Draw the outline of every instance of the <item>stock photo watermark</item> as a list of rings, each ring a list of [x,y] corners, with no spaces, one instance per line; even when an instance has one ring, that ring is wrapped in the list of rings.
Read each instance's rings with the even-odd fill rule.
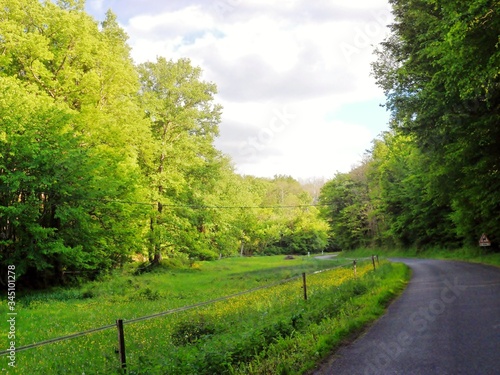
[[[383,373],[385,368],[392,362],[397,360],[400,355],[406,350],[410,348],[416,336],[425,332],[429,328],[429,324],[435,321],[438,317],[444,313],[449,305],[455,302],[466,288],[458,282],[457,276],[453,283],[448,280],[444,281],[445,286],[441,289],[439,298],[432,299],[426,307],[421,307],[410,315],[408,321],[409,329],[401,331],[393,340],[384,342],[378,342],[374,351],[374,355],[370,359],[365,362],[365,366],[363,374]]]
[[[9,265],[7,268],[7,301],[8,308],[7,313],[7,322],[8,332],[7,330],[8,346],[9,346],[7,358],[9,367],[15,367],[16,363],[16,319],[17,315],[16,306],[16,274],[14,265]]]
[[[381,10],[372,13],[373,19],[362,27],[356,27],[349,41],[345,41],[340,44],[340,48],[344,57],[347,62],[351,62],[353,56],[360,54],[364,50],[379,42],[389,34],[389,30],[388,26],[392,21],[392,16],[390,8]]]
[[[217,14],[221,16],[224,16],[232,12],[240,5],[241,1],[242,0],[219,0],[212,4],[211,7],[215,12]]]
[[[240,156],[252,157],[255,156],[269,146],[275,140],[277,135],[283,132],[292,122],[296,118],[296,114],[290,113],[285,106],[281,110],[277,109],[273,110],[273,116],[266,127],[260,129],[255,136],[249,137],[240,149]]]

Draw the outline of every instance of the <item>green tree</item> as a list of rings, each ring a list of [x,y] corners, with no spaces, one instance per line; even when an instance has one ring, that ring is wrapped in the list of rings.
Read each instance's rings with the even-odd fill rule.
[[[409,247],[414,245],[418,248],[436,245],[445,246],[456,245],[456,239],[455,228],[450,219],[451,208],[449,202],[439,194],[439,189],[434,184],[434,180],[430,175],[430,171],[435,168],[425,154],[421,153],[411,137],[392,132],[386,132],[382,139],[375,142],[372,152],[372,160],[370,176],[372,191],[376,191],[376,195],[371,195],[376,202],[378,221],[382,223],[380,244],[390,247],[395,246]]]
[[[482,232],[487,232],[496,237],[500,212],[500,178],[498,168],[500,157],[498,142],[500,135],[498,126],[500,111],[500,46],[498,34],[500,27],[500,2],[477,0],[471,2],[414,0],[410,1],[391,0],[395,21],[391,28],[392,34],[382,45],[373,70],[379,84],[386,92],[388,108],[392,111],[393,127],[413,136],[416,144],[430,165],[428,176],[442,202],[452,207],[451,217],[455,225],[457,238],[463,237],[466,243],[475,243]]]
[[[206,230],[207,211],[189,208],[204,206],[206,194],[214,188],[219,171],[218,160],[220,156],[213,146],[214,137],[218,135],[221,107],[214,103],[215,85],[201,80],[201,69],[192,66],[189,60],[184,59],[174,62],[161,57],[154,63],[150,61],[139,66],[142,105],[151,123],[151,130],[155,139],[154,158],[146,171],[151,187],[151,199],[158,202],[156,211],[151,213],[149,259],[156,264],[161,260],[163,247],[177,248],[185,252],[202,252],[206,250],[195,251],[196,242],[188,240],[192,238],[199,239]],[[187,207],[164,212],[164,205],[183,205]],[[176,223],[175,228],[170,223]]]
[[[0,93],[0,224],[1,238],[0,243],[2,264],[16,264],[17,276],[27,281],[28,277],[39,285],[61,282],[65,272],[89,272],[93,274],[123,261],[127,254],[126,248],[118,248],[116,242],[132,240],[125,225],[117,225],[111,218],[119,215],[122,223],[131,213],[123,207],[114,207],[103,200],[116,194],[117,184],[104,186],[100,179],[101,171],[108,168],[105,160],[94,158],[91,151],[81,146],[85,138],[75,135],[74,128],[77,117],[74,112],[57,105],[47,96],[27,91],[17,79],[0,77],[2,89]]]
[[[325,249],[327,242],[327,227],[325,222],[319,217],[317,209],[311,206],[313,198],[298,181],[289,176],[278,175],[271,179],[258,179],[254,181],[255,186],[259,187],[259,192],[261,199],[260,204],[262,208],[257,211],[258,223],[253,234],[253,248],[256,253],[272,254],[276,253],[291,254],[306,254],[310,252],[318,252]]]
[[[0,76],[4,80],[1,124],[4,164],[2,171],[2,191],[7,192],[2,206],[8,213],[4,239],[2,261],[6,262],[19,256],[20,275],[31,272],[39,280],[49,283],[60,282],[64,272],[77,272],[84,277],[123,263],[131,253],[142,248],[141,235],[144,215],[140,206],[121,203],[141,201],[142,182],[139,165],[147,157],[146,147],[149,137],[149,128],[143,119],[137,99],[138,81],[126,44],[126,35],[119,30],[111,12],[101,28],[83,10],[83,3],[78,1],[44,2],[25,0],[0,0],[0,45],[2,65]],[[10,106],[21,108],[18,123],[13,122]],[[13,251],[28,243],[32,244],[29,257],[22,251]],[[36,217],[35,202],[40,202],[40,217]],[[24,176],[22,186],[14,182],[18,176]],[[28,223],[39,230],[24,230]],[[17,216],[21,212],[31,212],[29,217]],[[27,198],[15,200],[15,195]]]
[[[370,230],[369,219],[369,212],[371,207],[366,176],[366,169],[365,165],[361,165],[348,173],[339,173],[331,180],[326,183],[323,187],[320,194],[321,212],[323,217],[328,223],[330,227],[330,245],[332,248],[349,249],[370,245],[372,234]]]

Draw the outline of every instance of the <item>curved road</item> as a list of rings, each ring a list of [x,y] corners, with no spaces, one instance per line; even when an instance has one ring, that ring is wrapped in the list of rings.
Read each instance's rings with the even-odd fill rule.
[[[412,278],[407,288],[398,299],[390,305],[385,315],[376,322],[370,329],[351,344],[341,349],[313,375],[337,375],[394,374],[415,375],[448,374],[487,375],[500,374],[500,268],[476,264],[450,261],[408,259],[391,259],[406,264],[412,269]]]

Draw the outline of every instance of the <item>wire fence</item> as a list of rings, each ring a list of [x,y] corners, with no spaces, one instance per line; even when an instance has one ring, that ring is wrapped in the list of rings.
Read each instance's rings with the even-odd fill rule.
[[[303,291],[304,299],[308,300],[306,272],[301,275],[295,276],[272,283],[246,290],[229,295],[190,305],[172,309],[157,313],[127,320],[117,319],[116,323],[110,324],[80,332],[18,347],[15,348],[15,353],[21,352],[61,342],[70,340],[108,330],[114,329],[118,329],[118,340],[116,352],[119,356],[122,368],[125,368],[125,341],[123,331],[123,325],[129,325],[191,310],[199,309],[225,301],[230,300],[263,290],[273,288],[302,279],[302,283],[299,284]],[[374,270],[376,267],[375,262],[378,262],[378,256],[371,257],[354,259],[348,263],[345,263],[334,267],[313,272],[307,275],[311,276],[316,275],[346,267],[353,267],[354,275],[356,277],[356,266],[358,261],[372,260]],[[8,349],[0,351],[0,356],[4,356],[12,354],[12,350]]]

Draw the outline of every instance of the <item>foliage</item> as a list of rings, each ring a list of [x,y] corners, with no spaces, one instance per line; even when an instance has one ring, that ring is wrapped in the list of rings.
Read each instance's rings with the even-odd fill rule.
[[[2,144],[0,159],[1,195],[1,264],[15,264],[20,285],[42,286],[69,281],[76,278],[86,279],[126,262],[132,253],[141,249],[140,224],[141,208],[114,202],[136,200],[140,191],[137,148],[142,138],[136,136],[142,124],[138,108],[134,101],[137,84],[134,80],[134,68],[129,58],[124,35],[120,34],[110,13],[99,31],[96,23],[77,6],[73,7],[61,2],[61,7],[51,2],[3,0],[1,6],[0,42],[3,61],[0,77],[2,84],[0,136]]]
[[[399,132],[411,135],[413,142],[423,155],[423,160],[427,165],[427,173],[422,178],[432,196],[435,207],[440,206],[438,217],[449,216],[456,239],[463,239],[466,244],[474,244],[483,232],[488,232],[495,242],[500,208],[498,196],[500,180],[498,173],[498,164],[500,157],[498,142],[500,138],[498,123],[500,112],[500,46],[498,37],[500,5],[498,1],[476,1],[465,3],[457,1],[414,1],[410,3],[397,0],[392,0],[395,21],[391,28],[392,34],[383,44],[378,53],[379,59],[374,65],[374,72],[380,86],[385,90],[387,97],[387,106],[391,111],[393,119],[392,126]]]
[[[218,125],[221,107],[213,103],[213,97],[216,92],[215,84],[200,81],[201,69],[192,67],[188,59],[182,59],[176,62],[168,61],[164,58],[158,58],[157,63],[147,62],[138,67],[141,84],[141,100],[147,116],[150,120],[152,133],[156,142],[153,165],[146,169],[152,190],[151,199],[158,200],[156,213],[152,213],[149,259],[158,263],[161,259],[162,248],[166,246],[192,248],[193,242],[186,243],[187,238],[165,228],[166,223],[177,222],[182,231],[198,238],[195,242],[199,249],[193,250],[198,256],[209,251],[202,244],[206,223],[204,212],[194,210],[187,207],[179,210],[164,212],[163,206],[174,202],[188,206],[205,206],[204,197],[199,192],[200,184],[208,194],[213,190],[213,185],[219,173],[220,166],[217,162],[218,154],[213,146],[213,139],[218,133]]]
[[[376,51],[378,59],[373,65],[373,72],[379,86],[384,89],[387,98],[386,107],[391,113],[391,130],[377,139],[361,165],[348,173],[338,175],[323,187],[321,202],[330,205],[323,210],[324,218],[330,222],[331,236],[335,245],[345,249],[368,246],[432,248],[436,246],[449,248],[476,245],[482,233],[486,233],[493,244],[492,249],[499,248],[498,233],[500,209],[499,141],[500,89],[500,44],[498,39],[500,2],[476,0],[471,2],[414,0],[410,1],[391,0],[394,17],[390,35]]]
[[[362,165],[350,173],[342,174],[337,174],[334,179],[328,182],[323,186],[320,198],[320,203],[323,204],[322,211],[322,215],[330,223],[330,237],[333,241],[332,248],[351,249],[366,245],[370,238],[369,217],[371,208],[368,192],[368,187],[364,173],[357,173],[361,169],[366,169],[366,165]]]
[[[55,104],[44,94],[28,92],[17,79],[0,78],[3,89],[0,95],[0,110],[2,121],[2,133],[0,161],[1,180],[0,203],[2,239],[0,243],[2,263],[15,264],[19,277],[26,275],[42,284],[52,279],[60,279],[67,271],[89,272],[123,262],[127,254],[127,247],[120,249],[112,246],[114,242],[128,241],[131,248],[134,238],[117,220],[125,222],[133,212],[129,208],[106,203],[101,199],[115,197],[119,199],[123,197],[115,181],[102,181],[100,177],[103,170],[108,170],[110,165],[116,165],[114,160],[81,146],[85,138],[74,134],[74,127],[78,119],[73,112]],[[101,188],[109,182],[105,196]],[[115,212],[113,216],[102,217],[111,210]]]
[[[158,265],[163,259],[168,266],[183,259],[189,264],[196,260],[208,260],[240,253],[302,253],[322,251],[326,242],[326,228],[314,209],[283,208],[290,205],[312,204],[312,198],[298,182],[289,177],[281,176],[274,179],[243,177],[236,174],[229,158],[218,151],[214,145],[222,110],[216,102],[216,84],[202,80],[202,71],[187,59],[172,61],[163,57],[135,66],[131,58],[126,34],[117,23],[116,17],[110,10],[100,24],[84,12],[83,1],[0,0],[0,183],[0,279],[5,280],[5,265],[15,264],[20,287],[42,287],[92,279],[124,265],[134,258]]]
[[[173,345],[180,346],[191,345],[201,340],[206,339],[206,336],[212,335],[216,332],[216,328],[210,323],[205,321],[202,316],[197,319],[188,321],[182,321],[176,324],[172,331],[171,336],[171,341]]]
[[[170,373],[174,374],[253,373],[272,372],[281,363],[302,372],[312,367],[351,331],[345,327],[348,321],[356,329],[382,312],[385,307],[378,303],[385,294],[393,294],[403,286],[408,275],[402,266],[386,265],[373,272],[371,264],[358,263],[358,279],[354,279],[352,268],[341,268],[308,276],[308,302],[302,299],[301,278],[195,309],[124,326],[127,350],[128,372],[140,374]],[[115,277],[103,283],[93,283],[94,297],[89,299],[52,299],[60,294],[49,295],[42,293],[24,309],[25,319],[19,322],[24,333],[22,343],[30,343],[106,324],[114,317],[120,316],[126,320],[167,309],[191,304],[278,281],[291,275],[300,275],[301,271],[316,270],[338,264],[335,260],[326,261],[309,258],[285,260],[281,257],[231,258],[215,262],[202,262],[200,272],[183,271],[132,276]],[[56,373],[80,371],[87,373],[114,373],[118,371],[118,361],[114,353],[116,330],[106,331],[17,353],[19,373],[24,373],[26,368],[39,372]],[[165,284],[160,300],[130,300],[128,297],[143,289],[157,291]],[[49,309],[59,311],[57,322],[48,322],[44,317]],[[35,325],[39,329],[28,329]]]
[[[256,213],[258,222],[256,222],[253,231],[245,234],[252,240],[245,244],[247,254],[304,254],[324,251],[327,245],[327,227],[324,221],[318,217],[319,212],[316,207],[312,206],[313,200],[310,194],[301,186],[299,182],[288,176],[276,176],[272,179],[257,179],[253,178],[249,181],[253,186],[251,190],[261,189],[261,198],[259,202],[260,207]]]

